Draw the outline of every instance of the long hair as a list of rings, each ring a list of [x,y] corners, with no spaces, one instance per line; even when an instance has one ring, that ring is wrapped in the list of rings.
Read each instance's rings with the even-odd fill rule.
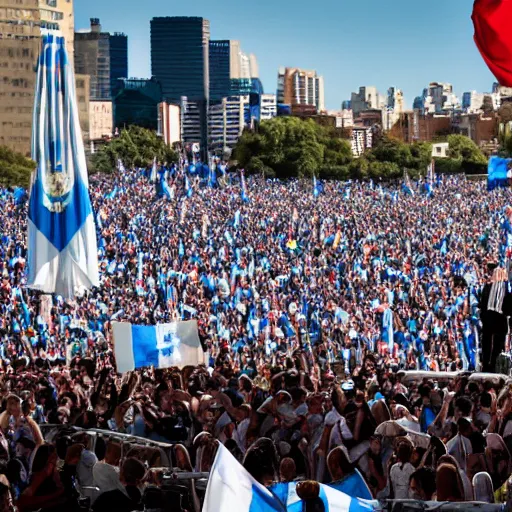
[[[464,493],[462,479],[455,465],[443,463],[437,468],[436,477],[437,501],[448,501],[459,502],[464,501],[465,496]]]
[[[248,448],[243,463],[244,468],[259,482],[264,485],[269,481],[276,481],[278,473],[278,457],[276,449],[272,441],[267,438],[261,438]]]

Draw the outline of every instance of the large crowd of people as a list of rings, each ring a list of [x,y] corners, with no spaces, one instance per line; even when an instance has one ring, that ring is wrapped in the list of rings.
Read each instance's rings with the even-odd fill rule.
[[[508,189],[486,193],[484,183],[445,177],[431,193],[371,182],[324,183],[320,194],[313,194],[311,182],[248,179],[244,195],[236,177],[219,181],[214,188],[192,176],[185,183],[181,172],[165,173],[171,195],[160,197],[144,170],[91,176],[90,193],[96,215],[101,287],[79,291],[73,300],[31,293],[26,287],[26,207],[7,189],[0,190],[1,241],[0,330],[0,511],[16,508],[21,512],[78,510],[86,496],[93,512],[143,510],[145,492],[162,479],[160,451],[90,433],[93,428],[172,445],[172,466],[183,471],[207,472],[211,468],[218,443],[223,443],[255,478],[279,496],[281,483],[306,479],[303,489],[323,482],[356,498],[505,502],[512,461],[512,389],[506,377],[470,374],[477,369],[494,372],[498,360],[507,367],[506,333],[498,339],[481,331],[485,315],[502,314],[495,306],[493,276],[503,250],[502,216],[512,197]],[[197,319],[201,342],[210,359],[206,366],[164,369],[147,368],[118,376],[113,351],[111,321],[151,324]],[[176,510],[200,511],[201,490],[192,480]],[[486,286],[494,306],[482,300]],[[48,437],[46,425],[59,425]]]

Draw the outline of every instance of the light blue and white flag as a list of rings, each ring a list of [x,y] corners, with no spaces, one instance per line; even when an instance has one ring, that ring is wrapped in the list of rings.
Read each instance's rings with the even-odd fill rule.
[[[314,197],[318,197],[320,192],[319,190],[316,176],[314,174],[313,179],[313,195]]]
[[[414,196],[415,194],[414,190],[413,190],[412,186],[408,172],[404,170],[404,176],[403,189],[405,193]]]
[[[241,198],[244,202],[248,202],[249,200],[247,193],[246,183],[245,178],[245,174],[244,170],[242,170],[241,175]]]
[[[143,268],[144,256],[143,252],[139,252],[138,257],[138,271],[137,278],[138,280],[142,280],[143,278]]]
[[[174,199],[174,195],[173,190],[169,185],[166,179],[164,178],[162,178],[162,189],[164,194],[168,200],[172,200]]]
[[[121,159],[118,159],[118,171],[121,173],[125,173],[126,170]]]
[[[434,161],[432,159],[432,161],[428,167],[426,185],[425,184],[425,189],[429,198],[433,196],[434,191],[435,183]]]
[[[185,175],[185,192],[187,197],[191,197],[193,193],[193,190],[191,186],[187,175]]]
[[[157,170],[156,157],[154,157],[150,178],[150,182],[153,183],[157,183],[158,176],[157,175]]]
[[[114,199],[117,194],[118,190],[117,186],[115,186],[113,190],[110,192],[105,194],[104,197],[106,199],[110,200]]]
[[[232,512],[235,503],[237,512],[303,512],[304,504],[298,496],[296,490],[297,483],[279,484],[271,488],[272,492],[256,481],[222,444],[219,445],[215,460],[211,470],[204,501],[202,512]],[[326,512],[371,512],[376,510],[376,502],[372,502],[351,498],[347,495],[321,484],[320,498],[323,502]]]
[[[188,365],[195,366],[208,363],[208,354],[203,352],[198,333],[197,321],[184,321],[152,326],[140,325],[135,325],[128,323],[113,322],[114,350],[118,372],[123,373],[144,367],[167,368],[176,366],[182,368]]]
[[[88,175],[76,100],[74,72],[69,62],[64,38],[52,33],[44,33],[38,63],[33,118],[32,143],[32,159],[38,164],[32,179],[28,216],[28,287],[47,293],[53,293],[71,298],[78,288],[91,288],[99,285],[96,233],[93,211],[88,190]]]
[[[238,230],[238,228],[240,225],[240,221],[241,215],[240,210],[237,210],[235,213],[234,217],[233,226],[235,230]]]
[[[208,186],[212,188],[216,186],[217,182],[216,164],[212,163],[210,165],[208,177]]]

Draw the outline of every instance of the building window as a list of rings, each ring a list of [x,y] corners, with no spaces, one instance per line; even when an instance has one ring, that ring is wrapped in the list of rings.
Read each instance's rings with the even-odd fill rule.
[[[57,7],[57,0],[46,0],[46,4],[51,7]]]
[[[441,149],[442,148],[438,147],[436,148],[437,154],[441,154]]]
[[[50,30],[59,30],[59,25],[56,23],[41,21],[41,28],[44,28]]]

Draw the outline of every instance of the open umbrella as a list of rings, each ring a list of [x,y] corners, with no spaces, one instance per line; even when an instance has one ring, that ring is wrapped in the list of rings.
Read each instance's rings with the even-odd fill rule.
[[[391,420],[382,423],[376,428],[375,433],[381,435],[385,437],[395,437],[406,436],[407,432],[404,428],[395,421]]]

